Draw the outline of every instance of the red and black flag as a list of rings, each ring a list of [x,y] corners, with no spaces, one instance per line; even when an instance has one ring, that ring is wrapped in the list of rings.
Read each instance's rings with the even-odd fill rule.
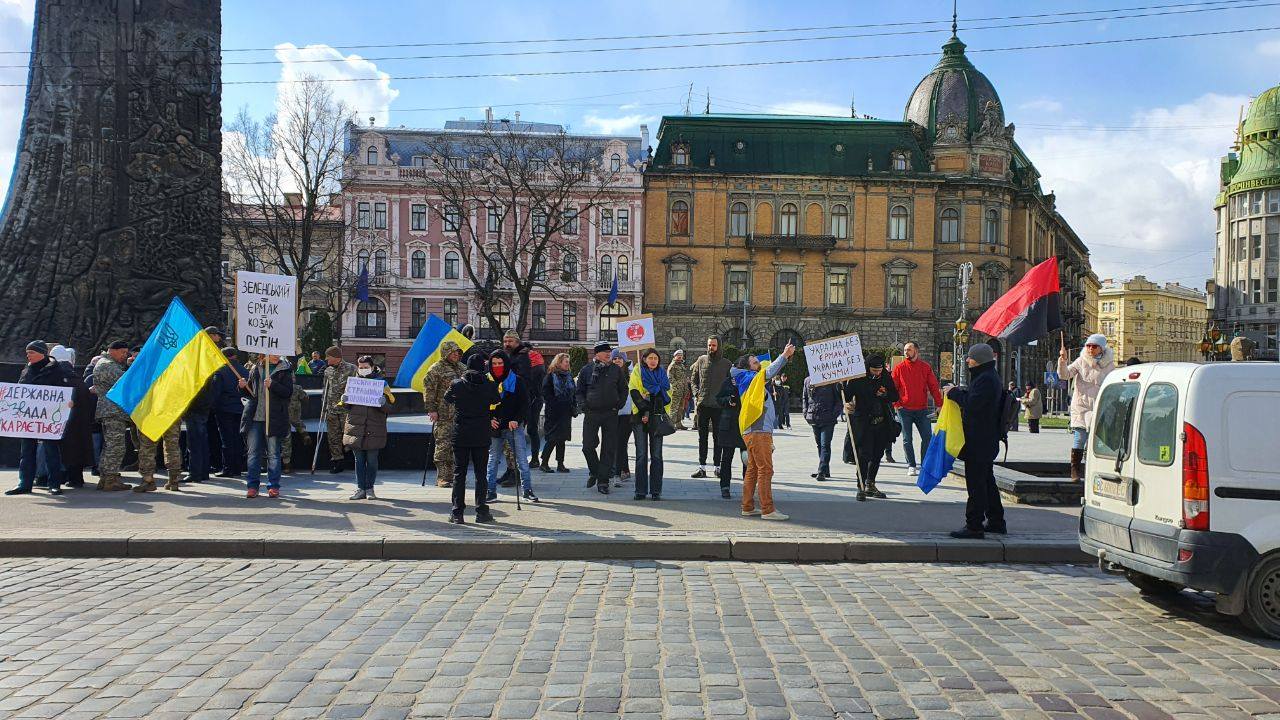
[[[1023,345],[1043,337],[1052,331],[1062,328],[1060,308],[1060,284],[1056,257],[1051,257],[1033,268],[1014,286],[986,310],[974,325],[975,330],[1000,339],[1010,345]]]

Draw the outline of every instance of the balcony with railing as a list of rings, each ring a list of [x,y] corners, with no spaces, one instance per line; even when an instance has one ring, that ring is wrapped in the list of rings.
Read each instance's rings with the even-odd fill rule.
[[[552,329],[546,328],[532,329],[528,331],[529,339],[534,341],[555,342],[570,342],[578,340],[580,334],[577,328]]]
[[[620,294],[637,293],[641,292],[640,280],[634,278],[618,278],[618,290]],[[612,291],[613,277],[606,277],[604,278],[597,278],[593,287],[593,291],[597,294],[607,294]]]
[[[751,233],[746,236],[745,243],[748,248],[765,249],[806,249],[829,250],[835,248],[838,239],[833,235],[781,234],[761,234]]]

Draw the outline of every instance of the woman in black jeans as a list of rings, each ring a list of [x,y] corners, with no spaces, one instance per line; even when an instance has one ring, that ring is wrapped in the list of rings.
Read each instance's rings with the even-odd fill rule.
[[[635,442],[635,500],[643,500],[648,492],[653,501],[660,500],[664,472],[663,459],[663,445],[664,437],[658,430],[657,416],[665,414],[670,403],[670,381],[659,354],[655,349],[651,348],[642,352],[640,366],[631,374],[630,393],[634,408],[632,415],[632,430]]]
[[[553,472],[549,464],[553,449],[557,460],[556,472],[570,472],[564,463],[566,442],[571,439],[572,418],[577,414],[575,406],[576,385],[570,368],[570,358],[565,352],[556,355],[543,382],[542,390],[545,413],[544,434],[540,468],[543,473]]]

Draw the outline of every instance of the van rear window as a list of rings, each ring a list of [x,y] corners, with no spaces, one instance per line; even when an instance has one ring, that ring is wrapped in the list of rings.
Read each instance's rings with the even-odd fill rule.
[[[1095,413],[1093,437],[1093,452],[1095,456],[1114,458],[1124,443],[1126,434],[1133,417],[1133,408],[1139,393],[1139,383],[1126,382],[1107,386],[1101,394],[1095,406]]]
[[[1138,439],[1138,460],[1144,464],[1162,466],[1168,466],[1173,463],[1178,427],[1177,419],[1178,405],[1178,392],[1175,386],[1167,383],[1156,383],[1149,386],[1145,393],[1141,411]]]

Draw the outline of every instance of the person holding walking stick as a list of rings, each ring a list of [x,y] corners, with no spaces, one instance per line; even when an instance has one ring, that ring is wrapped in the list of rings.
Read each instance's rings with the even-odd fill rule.
[[[843,394],[846,399],[845,412],[850,414],[846,450],[854,454],[853,460],[858,466],[860,483],[857,500],[865,500],[866,496],[883,499],[887,496],[876,487],[876,479],[884,452],[896,436],[897,423],[893,416],[893,404],[899,400],[898,391],[889,373],[885,372],[885,360],[882,355],[874,354],[866,358],[867,374],[847,382]],[[846,463],[851,459],[846,454]]]

